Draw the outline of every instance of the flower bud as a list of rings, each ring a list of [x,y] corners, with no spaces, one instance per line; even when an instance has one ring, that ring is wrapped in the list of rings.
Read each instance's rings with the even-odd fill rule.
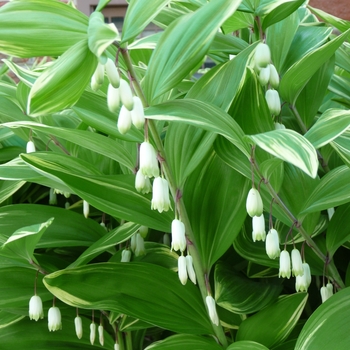
[[[35,145],[33,141],[28,141],[26,147],[26,153],[31,153],[36,152],[36,150]]]
[[[151,192],[152,188],[151,183],[148,177],[143,174],[140,169],[139,169],[136,174],[135,179],[135,187],[138,192],[144,194]]]
[[[157,154],[155,150],[151,144],[146,141],[141,144],[140,149],[140,170],[142,174],[148,177],[155,177],[159,176],[159,169],[158,165]]]
[[[258,190],[254,188],[252,188],[249,192],[247,197],[246,204],[246,208],[248,215],[252,217],[257,216],[261,216],[263,212],[263,203],[260,194]]]
[[[170,200],[169,197],[169,189],[167,180],[163,178],[159,177],[158,177],[154,179],[153,186],[151,206],[152,211],[153,210],[157,210],[161,213],[164,211],[168,211],[171,206]]]
[[[130,247],[133,253],[134,251],[135,253],[136,247],[136,234],[134,234],[131,238]]]
[[[133,108],[130,113],[131,113],[131,117],[133,125],[137,128],[139,129],[143,128],[145,121],[144,110],[143,105],[139,97],[135,96],[133,97],[134,103],[134,104]]]
[[[99,62],[97,65],[96,69],[93,75],[95,81],[97,85],[102,85],[104,81],[104,65],[103,65]]]
[[[114,350],[120,350],[119,344],[117,343],[115,343],[114,346]]]
[[[331,291],[331,294],[329,288],[325,287],[327,286],[322,286],[320,290],[320,291],[322,302],[323,303],[327,300],[333,295],[333,291]]]
[[[134,252],[136,257],[141,256],[146,254],[146,251],[144,245],[144,240],[140,234],[138,232],[136,235],[136,243],[135,252]]]
[[[184,286],[187,282],[187,278],[188,278],[187,274],[186,259],[183,255],[178,258],[178,276],[180,281]]]
[[[99,342],[102,347],[104,344],[104,329],[102,325],[100,325],[98,326]]]
[[[275,130],[286,129],[284,125],[285,124],[283,124],[276,122],[274,123],[275,127]]]
[[[78,338],[79,339],[81,339],[83,334],[83,331],[82,320],[80,316],[76,316],[74,320],[75,326],[75,331]]]
[[[141,236],[141,237],[145,239],[147,237],[148,233],[148,227],[143,225],[141,227],[140,225],[139,232]]]
[[[40,297],[36,295],[35,295],[31,297],[29,304],[29,316],[30,320],[34,320],[33,319],[38,322],[39,318],[42,319],[44,318],[43,307],[42,301]]]
[[[83,213],[86,219],[87,217],[88,219],[89,213],[89,203],[87,201],[83,200]]]
[[[109,58],[108,58],[106,63],[105,66],[106,73],[110,83],[114,88],[119,88],[120,84],[120,76],[118,70],[113,61]]]
[[[293,276],[302,276],[304,272],[303,267],[302,261],[300,253],[298,249],[294,248],[291,253],[292,267],[292,272]]]
[[[120,82],[120,95],[122,104],[130,111],[132,110],[134,106],[134,102],[132,93],[131,89],[129,85],[125,80],[121,79]]]
[[[276,230],[272,228],[272,229],[268,231],[268,233],[266,237],[266,252],[270,259],[274,259],[280,255],[279,241],[279,237],[277,232]]]
[[[280,255],[280,262],[279,273],[279,277],[288,278],[289,280],[291,273],[291,261],[289,253],[287,250],[283,250]]]
[[[252,221],[252,225],[253,229],[252,234],[252,238],[254,242],[257,241],[265,241],[266,236],[265,225],[265,221],[263,213],[262,215],[258,216],[253,216]]]
[[[268,67],[270,68],[269,83],[270,84],[272,88],[277,89],[279,85],[279,76],[277,71],[274,65],[273,64],[269,64]]]
[[[129,110],[123,105],[120,110],[117,124],[118,130],[121,134],[125,134],[131,127],[132,122],[131,118],[131,114]]]
[[[188,276],[193,283],[196,284],[196,276],[193,265],[193,260],[191,255],[187,255],[186,258],[186,264]]]
[[[124,249],[122,252],[121,262],[130,262],[131,258],[131,251],[128,249]]]
[[[56,205],[57,203],[57,196],[54,189],[52,188],[50,188],[49,195],[49,205]]]
[[[254,58],[256,66],[259,67],[265,68],[270,62],[271,60],[271,55],[270,50],[267,44],[261,43],[259,43],[256,47],[255,52],[255,54]]]
[[[302,264],[303,268],[303,274],[301,277],[300,275],[296,276],[296,285],[295,283],[296,290],[297,292],[301,291],[302,292],[307,292],[307,290],[311,283],[311,275],[309,266],[306,262]]]
[[[209,314],[209,316],[211,320],[211,322],[217,326],[219,325],[219,320],[216,309],[216,305],[215,301],[212,296],[210,296],[210,295],[206,297],[206,302]]]
[[[332,283],[328,282],[326,286],[326,287],[328,291],[328,293],[331,297],[333,294],[333,287]]]
[[[96,82],[96,79],[94,75],[93,75],[91,79],[91,84],[90,82],[91,88],[92,90],[96,92],[97,91],[98,91],[101,86],[101,85]]]
[[[107,104],[108,108],[112,113],[116,113],[118,110],[119,109],[121,100],[120,99],[120,90],[119,88],[115,88],[110,84],[108,85],[107,96]]]
[[[281,111],[281,107],[279,95],[277,91],[269,89],[268,91],[267,89],[265,96],[268,107],[271,114],[277,116],[275,115],[279,115]]]
[[[50,308],[48,312],[48,328],[50,332],[53,331],[62,330],[61,315],[59,308],[54,306]]]
[[[269,65],[265,68],[261,68],[258,78],[261,85],[264,86],[269,82],[270,76],[270,69]]]
[[[171,232],[172,236],[171,250],[175,250],[176,251],[180,250],[182,253],[186,248],[185,225],[180,220],[176,219],[175,218],[172,222]]]
[[[90,325],[90,341],[91,345],[93,345],[95,341],[96,333],[96,325],[93,321]]]

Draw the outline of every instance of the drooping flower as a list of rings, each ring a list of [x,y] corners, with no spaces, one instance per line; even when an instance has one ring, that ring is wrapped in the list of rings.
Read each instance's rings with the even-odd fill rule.
[[[93,321],[90,325],[90,341],[91,345],[93,345],[95,341],[96,333],[96,325]]]
[[[170,237],[170,236],[168,233],[164,233],[163,238],[163,244],[169,247],[171,246]]]
[[[140,166],[140,170],[142,174],[148,177],[155,177],[159,176],[159,169],[158,165],[157,154],[154,148],[149,142],[145,141],[140,146],[140,162],[139,160]]]
[[[274,123],[275,127],[275,131],[276,130],[286,129],[285,125],[277,122]]]
[[[119,350],[120,348],[119,344],[117,343],[115,343],[114,346],[114,350]]]
[[[264,68],[265,67],[270,63],[271,59],[271,54],[270,49],[268,45],[264,43],[260,43],[256,46],[254,58],[255,64],[258,67]]]
[[[280,255],[280,256],[279,277],[288,278],[289,280],[291,273],[291,261],[289,253],[287,250],[283,250]]]
[[[186,258],[186,264],[188,276],[193,283],[196,284],[196,276],[193,265],[193,260],[191,255],[187,255]]]
[[[153,193],[151,204],[151,209],[153,210],[157,210],[161,213],[164,211],[168,211],[171,206],[169,195],[169,189],[167,180],[163,178],[159,177],[158,177],[154,179],[153,186]]]
[[[57,205],[57,196],[54,189],[52,188],[50,188],[49,195],[49,205]]]
[[[302,276],[304,272],[303,266],[302,265],[302,261],[300,253],[298,249],[294,248],[291,253],[292,267],[292,272],[293,276]]]
[[[254,242],[257,241],[265,241],[266,236],[265,225],[265,221],[263,213],[262,215],[258,216],[254,216],[252,219],[252,225],[253,229],[252,234],[252,238]]]
[[[81,339],[83,334],[83,331],[82,320],[80,316],[76,316],[74,320],[75,326],[75,331],[78,338],[79,339]]]
[[[332,283],[328,282],[326,286],[327,289],[330,296],[334,295],[333,294],[333,287]]]
[[[150,183],[149,177],[145,176],[141,171],[140,169],[139,169],[136,174],[135,179],[135,188],[139,193],[146,194],[150,192],[151,192],[152,188],[151,181]]]
[[[104,81],[104,65],[103,65],[99,62],[97,65],[96,69],[93,75],[95,81],[97,85],[102,85]]]
[[[130,112],[133,109],[134,105],[133,95],[131,89],[129,85],[125,80],[121,79],[120,82],[120,87],[119,85],[121,102]]]
[[[48,328],[50,332],[53,331],[62,330],[61,315],[59,308],[55,306],[54,306],[50,308],[48,312]]]
[[[280,114],[281,110],[281,105],[279,95],[277,91],[278,90],[274,90],[270,89],[268,91],[267,89],[265,96],[268,107],[271,114],[276,116]]]
[[[304,263],[302,264],[303,268],[303,274],[301,277],[300,275],[296,276],[296,285],[295,283],[296,291],[299,292],[307,292],[307,290],[311,283],[311,277],[310,268],[308,264],[306,263]]]
[[[148,227],[143,225],[141,225],[139,229],[139,234],[140,232],[141,237],[145,239],[147,237],[148,233]]]
[[[119,88],[120,84],[120,76],[118,70],[113,61],[109,58],[108,58],[106,63],[105,66],[106,73],[110,83],[114,88]]]
[[[182,253],[186,248],[185,225],[180,220],[176,219],[175,218],[172,222],[171,232],[172,236],[171,250],[175,250],[176,251],[180,250]]]
[[[121,262],[130,262],[131,256],[131,251],[128,249],[124,249],[122,252]]]
[[[325,286],[323,285],[320,290],[320,291],[322,302],[323,303],[330,298],[333,294],[333,288],[332,284],[328,283],[327,286]],[[328,286],[329,284],[330,286],[330,287]]]
[[[257,216],[261,216],[263,212],[263,204],[259,191],[255,188],[251,188],[248,194],[246,202],[246,208],[248,215],[252,217]]]
[[[83,200],[83,213],[86,219],[87,217],[88,219],[89,213],[89,203],[87,201]]]
[[[266,252],[270,259],[274,259],[280,255],[279,238],[278,234],[276,230],[272,228],[272,229],[269,230],[267,235],[266,238],[266,242],[265,244],[266,248]]]
[[[270,69],[269,65],[265,68],[261,68],[258,78],[261,85],[264,86],[269,82],[270,76]]]
[[[208,295],[206,298],[206,302],[210,319],[211,319],[211,322],[217,326],[219,325],[219,320],[216,309],[216,305],[215,301],[212,296]]]
[[[30,320],[34,320],[37,321],[44,318],[43,306],[41,298],[37,295],[33,295],[35,296],[32,296],[29,302],[29,316]]]
[[[36,150],[35,145],[33,141],[28,141],[26,147],[26,153],[31,153],[36,152]]]
[[[277,71],[274,65],[273,64],[269,64],[268,66],[270,70],[269,83],[270,84],[272,88],[277,89],[279,85],[279,76]]]
[[[146,252],[144,244],[144,240],[140,234],[138,232],[136,235],[136,245],[135,250],[134,252],[136,257],[141,256],[146,254]]]
[[[130,243],[130,247],[133,253],[134,251],[135,253],[136,247],[136,234],[134,234],[131,238]]]
[[[187,278],[188,279],[186,263],[186,259],[183,255],[178,258],[178,276],[180,281],[184,286],[187,282]]]
[[[132,122],[131,118],[131,114],[129,110],[123,105],[120,110],[117,124],[118,130],[121,134],[125,134],[126,133],[130,130]]]
[[[104,329],[102,325],[99,325],[98,327],[99,341],[101,346],[105,345],[104,344]]]
[[[110,83],[107,90],[107,105],[109,110],[113,113],[117,112],[120,106],[121,99],[120,98],[120,89],[118,88],[114,88]]]
[[[144,125],[145,121],[144,110],[143,105],[140,98],[138,96],[134,96],[133,98],[134,102],[134,106],[132,110],[130,111],[131,115],[132,122],[135,127],[139,129],[142,129]]]

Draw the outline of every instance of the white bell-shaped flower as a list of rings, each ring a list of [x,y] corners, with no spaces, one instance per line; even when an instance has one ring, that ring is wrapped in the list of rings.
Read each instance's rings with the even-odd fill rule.
[[[262,86],[266,86],[269,81],[270,77],[270,69],[269,65],[265,68],[261,68],[259,74],[258,78],[260,83]]]
[[[211,319],[211,322],[217,326],[219,325],[219,318],[216,309],[216,305],[215,301],[212,296],[208,295],[206,298],[206,302],[210,319]]]
[[[120,90],[119,88],[115,88],[110,84],[108,85],[107,94],[107,104],[108,108],[112,113],[116,113],[118,110],[120,106],[121,101],[120,94]]]
[[[33,141],[28,141],[26,147],[26,153],[31,153],[36,152],[36,150],[35,145]]]
[[[268,45],[264,43],[260,43],[256,46],[254,58],[255,64],[258,67],[264,68],[265,67],[270,63],[271,59],[271,54],[270,49]]]
[[[121,102],[130,112],[133,109],[134,105],[133,95],[131,89],[129,85],[125,80],[121,79],[120,82],[120,87],[119,85]]]
[[[307,292],[309,285],[310,287],[311,281],[311,277],[310,268],[308,264],[307,263],[303,263],[303,274],[301,277],[300,275],[296,276],[296,280],[295,285],[297,293],[298,292]]]
[[[252,234],[252,238],[254,242],[257,241],[265,241],[266,236],[265,225],[265,221],[263,213],[262,215],[258,216],[254,216],[252,219],[252,227],[253,229]]]
[[[187,255],[186,258],[186,262],[187,272],[188,276],[193,283],[196,284],[196,276],[193,265],[193,260],[191,255]]]
[[[82,320],[80,316],[76,316],[74,320],[75,327],[75,331],[78,338],[79,339],[81,339],[83,334],[83,331]]]
[[[320,290],[320,291],[322,302],[323,303],[327,300],[333,295],[333,291],[329,291],[331,290],[325,286],[322,286]]]
[[[98,326],[99,342],[102,347],[104,344],[104,329],[102,325],[100,325]]]
[[[152,191],[152,186],[149,177],[145,176],[141,171],[140,169],[139,169],[136,174],[135,179],[135,187],[138,192],[144,194],[146,194]]]
[[[90,341],[91,345],[93,345],[95,341],[96,335],[96,328],[97,328],[95,323],[93,321],[90,325]]]
[[[108,58],[106,63],[105,66],[106,73],[110,83],[114,88],[119,88],[120,84],[120,76],[117,67],[116,67],[114,62],[109,58]]]
[[[37,295],[33,295],[35,296],[32,296],[29,302],[29,316],[30,320],[34,320],[37,321],[44,318],[43,306],[41,298]]]
[[[93,75],[95,81],[97,85],[102,85],[104,81],[104,65],[103,65],[99,62],[97,65],[96,69]]]
[[[50,308],[48,312],[48,328],[50,332],[53,331],[62,330],[61,315],[59,308],[55,306],[54,306]]]
[[[157,154],[154,148],[149,142],[145,141],[140,146],[140,148],[139,167],[142,174],[148,177],[155,177],[159,176],[159,169],[158,165]]]
[[[270,70],[270,74],[269,79],[268,81],[272,88],[277,89],[279,85],[279,76],[277,71],[274,65],[273,64],[269,64],[268,66]]]
[[[266,237],[265,248],[266,246],[266,252],[270,259],[275,259],[275,258],[280,256],[279,238],[278,234],[276,230],[272,228],[272,229],[268,231],[268,233]]]
[[[183,255],[178,258],[178,276],[180,281],[184,286],[187,282],[188,277],[187,272],[186,259]]]
[[[289,253],[287,250],[283,250],[280,254],[279,278],[280,277],[287,278],[289,279],[291,275],[291,261]]]
[[[138,232],[136,235],[136,243],[135,252],[134,252],[136,257],[141,256],[146,254],[146,252],[144,244],[144,240],[140,234]]]
[[[164,211],[168,211],[171,206],[169,195],[169,188],[167,180],[163,178],[159,177],[158,177],[154,179],[153,186],[153,193],[151,204],[151,209],[153,210],[157,210],[161,213]]]
[[[176,219],[175,218],[172,222],[171,231],[172,237],[171,250],[175,250],[176,251],[180,250],[182,253],[186,248],[185,225],[180,220]]]
[[[247,197],[246,204],[246,208],[248,215],[252,217],[257,216],[261,216],[263,212],[263,204],[261,196],[259,192],[256,188],[252,188],[249,192]]]
[[[83,213],[86,219],[87,217],[88,219],[89,213],[89,209],[90,207],[88,202],[84,200],[83,201]]]
[[[274,90],[271,89],[267,90],[265,96],[268,107],[271,114],[272,115],[276,116],[280,114],[281,110],[281,105],[279,95],[277,91],[278,90]]]
[[[120,110],[117,124],[118,130],[121,134],[123,134],[127,133],[130,129],[132,124],[131,115],[130,111],[123,105]]]
[[[302,276],[304,272],[302,261],[300,253],[298,249],[294,248],[291,253],[292,268],[292,272],[293,276]]]
[[[144,125],[145,121],[144,110],[143,105],[141,100],[138,96],[134,96],[133,98],[134,102],[134,105],[132,110],[130,111],[131,115],[132,122],[135,127],[139,129],[142,129]]]
[[[130,262],[131,258],[131,251],[128,249],[124,249],[122,252],[121,262]]]

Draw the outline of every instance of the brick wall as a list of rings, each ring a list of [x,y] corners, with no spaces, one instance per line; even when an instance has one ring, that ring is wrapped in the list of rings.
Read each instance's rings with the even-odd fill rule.
[[[328,0],[310,0],[309,2],[310,6],[321,9],[322,10],[335,16],[343,19],[350,20],[350,4],[349,0],[332,0],[334,1]]]

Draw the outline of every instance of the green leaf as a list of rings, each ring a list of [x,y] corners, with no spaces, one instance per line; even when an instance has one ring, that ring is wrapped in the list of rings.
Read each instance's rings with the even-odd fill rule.
[[[96,221],[86,218],[82,215],[69,210],[50,206],[30,204],[16,204],[7,206],[0,207],[1,229],[0,243],[3,244],[11,235],[14,231],[18,230],[23,226],[32,226],[39,222],[47,221],[52,217],[56,218],[47,229],[37,244],[37,248],[54,248],[76,246],[84,247],[89,246],[102,237],[106,232]]]
[[[328,250],[331,259],[335,252],[341,245],[350,240],[350,223],[348,219],[350,212],[350,204],[346,204],[341,206],[336,209],[335,213],[332,217],[328,226],[326,238],[327,252]]]
[[[8,311],[1,310],[0,313],[0,329],[6,328],[7,327],[22,320],[25,316],[21,316],[7,312]]]
[[[96,57],[101,58],[101,62],[104,63],[107,61],[107,56],[103,55],[105,51],[118,37],[118,30],[112,26],[105,23],[103,14],[100,12],[93,12],[89,18],[88,35],[88,45],[90,50],[94,53]]]
[[[263,30],[264,30],[268,27],[284,19],[290,15],[300,7],[304,2],[304,0],[299,0],[291,1],[293,0],[285,1],[274,1],[272,2],[268,0],[270,7],[272,3],[273,9],[269,9],[269,13],[267,13],[263,20],[262,25]],[[259,6],[258,10],[258,12],[260,7],[264,1],[262,1]],[[275,5],[279,3],[280,3],[276,8]],[[266,9],[262,11],[266,13]]]
[[[231,344],[227,349],[228,350],[268,350],[268,348],[263,345],[256,342],[251,341],[247,341],[243,340],[244,341],[236,341],[236,342]]]
[[[81,171],[80,161],[73,157],[55,154],[51,152],[40,152],[28,154],[22,154],[22,158],[31,166],[47,176],[58,178],[73,190],[72,191],[93,206],[110,215],[147,226],[162,231],[169,232],[173,214],[169,212],[161,214],[151,209],[151,201],[149,196],[144,196],[136,192],[134,184],[135,180],[134,175],[116,175],[110,176],[96,175],[88,175],[85,171]]]
[[[249,184],[245,178],[224,163],[216,155],[211,155],[197,168],[187,180],[183,193],[183,198],[185,203],[198,250],[205,268],[209,270],[214,263],[222,256],[231,245],[235,238],[238,234],[246,216],[245,202]],[[216,203],[214,207],[212,203]]]
[[[153,343],[144,350],[158,349],[163,350],[177,350],[181,348],[183,350],[191,350],[195,349],[206,350],[219,350],[223,348],[215,342],[214,339],[206,338],[198,336],[192,335],[186,335],[178,334],[169,337],[163,340],[158,341]]]
[[[238,11],[236,11],[231,17],[226,20],[222,27],[224,33],[227,34],[234,32],[240,29],[246,28],[253,25],[254,21],[254,18],[252,14]]]
[[[196,11],[181,17],[177,20],[170,24],[161,37],[151,59],[143,84],[147,99],[150,104],[154,104],[157,98],[174,87],[194,69],[203,58],[208,50],[213,39],[219,27],[236,9],[241,1],[235,0],[218,0],[207,4]]]
[[[310,141],[316,149],[321,147],[327,144],[335,139],[343,133],[350,125],[350,111],[346,110],[336,109],[328,109],[307,132],[304,137]]]
[[[0,12],[0,30],[1,34],[0,45],[0,51],[6,54],[25,58],[47,56],[58,56],[74,45],[87,37],[87,28],[88,20],[86,16],[79,11],[70,6],[59,1],[35,0],[27,0],[25,1],[12,1],[1,7]]]
[[[122,43],[127,43],[125,42],[131,41],[143,31],[146,27],[170,2],[170,0],[152,0],[152,6],[149,6],[149,0],[131,0],[128,7],[125,17],[123,25],[122,36]]]
[[[330,143],[332,147],[338,154],[344,162],[346,164],[350,167],[350,130],[346,130],[342,135],[338,137]]]
[[[289,129],[284,129],[280,130],[275,130],[255,135],[245,136],[267,152],[281,159],[294,165],[302,170],[314,179],[316,177],[318,169],[318,160],[316,150],[308,140],[293,130]]]
[[[282,286],[267,283],[263,284],[250,279],[219,262],[215,267],[215,299],[218,305],[234,313],[243,314],[247,314],[257,312],[275,301],[282,290]]]
[[[339,166],[328,173],[322,178],[318,185],[305,203],[303,208],[302,213],[308,213],[326,209],[340,205],[346,203],[350,201],[349,194],[350,188],[350,184],[349,180],[350,176],[350,169],[346,166]]]
[[[348,350],[350,343],[348,335],[348,325],[350,321],[350,315],[349,311],[350,305],[350,288],[345,288],[334,295],[324,303],[318,307],[314,313],[309,318],[305,324],[298,338],[295,350],[316,350],[336,347],[337,350]]]
[[[25,181],[1,181],[0,179],[0,203],[4,202],[5,200],[11,196],[21,188],[25,183]]]
[[[55,218],[50,218],[49,220],[43,223],[38,224],[30,226],[23,227],[13,233],[1,247],[0,255],[11,259],[15,259],[24,260],[30,262],[32,261],[37,262],[36,258],[34,256],[34,251],[36,247],[38,242],[43,234],[50,225]]]
[[[311,126],[323,102],[323,100],[334,71],[334,55],[330,60],[320,67],[318,71],[313,75],[300,93],[296,101],[295,105],[297,110],[300,117],[307,129]]]
[[[221,109],[214,105],[196,100],[188,99],[171,101],[155,106],[153,106],[145,110],[145,114],[147,118],[151,119],[171,121],[176,121],[196,126],[209,131],[223,135],[231,142],[237,146],[248,158],[249,156],[249,148],[243,139],[244,133],[236,122],[226,113]]]
[[[180,333],[198,334],[211,333],[212,327],[208,317],[198,289],[193,284],[188,283],[184,286],[179,283],[177,273],[153,264],[141,263],[100,263],[77,268],[58,271],[44,277],[45,285],[51,293],[67,304],[76,307],[88,309],[100,309],[123,313],[150,323],[154,325]],[[81,288],[82,282],[85,288]]]
[[[221,108],[225,111],[228,111],[234,97],[242,88],[245,79],[247,62],[252,55],[253,49],[257,46],[253,44],[249,46],[236,56],[236,57],[221,65],[217,65],[204,75],[195,83],[186,96],[187,99],[197,99],[204,102],[211,103]],[[235,75],[235,79],[230,78]],[[221,92],[225,90],[225,94]]]
[[[298,28],[299,22],[299,18],[297,12],[295,12],[283,20],[270,26],[267,30],[266,35],[266,42],[270,48],[271,52],[272,60],[278,72],[281,72],[284,63],[286,59],[295,34]]]
[[[344,32],[350,29],[350,22],[346,20],[337,17],[323,11],[319,9],[314,8],[310,6],[308,6],[311,12],[315,13],[314,14],[325,22],[330,24],[341,32]]]
[[[284,341],[292,331],[300,317],[306,303],[308,295],[304,293],[298,293],[290,295],[281,296],[275,304],[267,307],[254,315],[243,321],[237,333],[237,340],[249,340],[257,342],[270,348]]]
[[[119,143],[107,137],[90,131],[80,130],[76,130],[69,128],[65,128],[51,127],[46,125],[33,122],[16,122],[12,123],[5,123],[2,125],[10,128],[25,127],[42,132],[49,135],[52,135],[78,145],[85,148],[114,160],[125,166],[131,170],[135,169],[135,161],[128,151]]]
[[[92,260],[97,256],[107,250],[114,247],[130,238],[134,234],[138,231],[140,225],[129,222],[124,224],[109,232],[95,242],[78,257],[69,267],[71,268],[80,266],[86,264]]]
[[[170,167],[173,171],[175,181],[177,188],[182,188],[183,184],[186,179],[194,170],[202,160],[209,152],[216,137],[216,134],[210,133],[190,125],[178,123],[171,123],[168,128],[165,141],[165,151]]]
[[[317,71],[325,63],[332,57],[334,53],[347,38],[350,31],[349,30],[321,47],[307,54],[293,65],[283,76],[280,83],[280,87],[279,91],[282,98],[290,103],[294,104],[299,94],[309,80]]]
[[[61,56],[41,74],[32,87],[29,96],[27,109],[27,113],[33,117],[53,113],[69,107],[75,104],[78,100],[89,82],[92,75],[96,68],[97,60],[93,53],[88,49],[87,40],[82,40],[73,46]]]

